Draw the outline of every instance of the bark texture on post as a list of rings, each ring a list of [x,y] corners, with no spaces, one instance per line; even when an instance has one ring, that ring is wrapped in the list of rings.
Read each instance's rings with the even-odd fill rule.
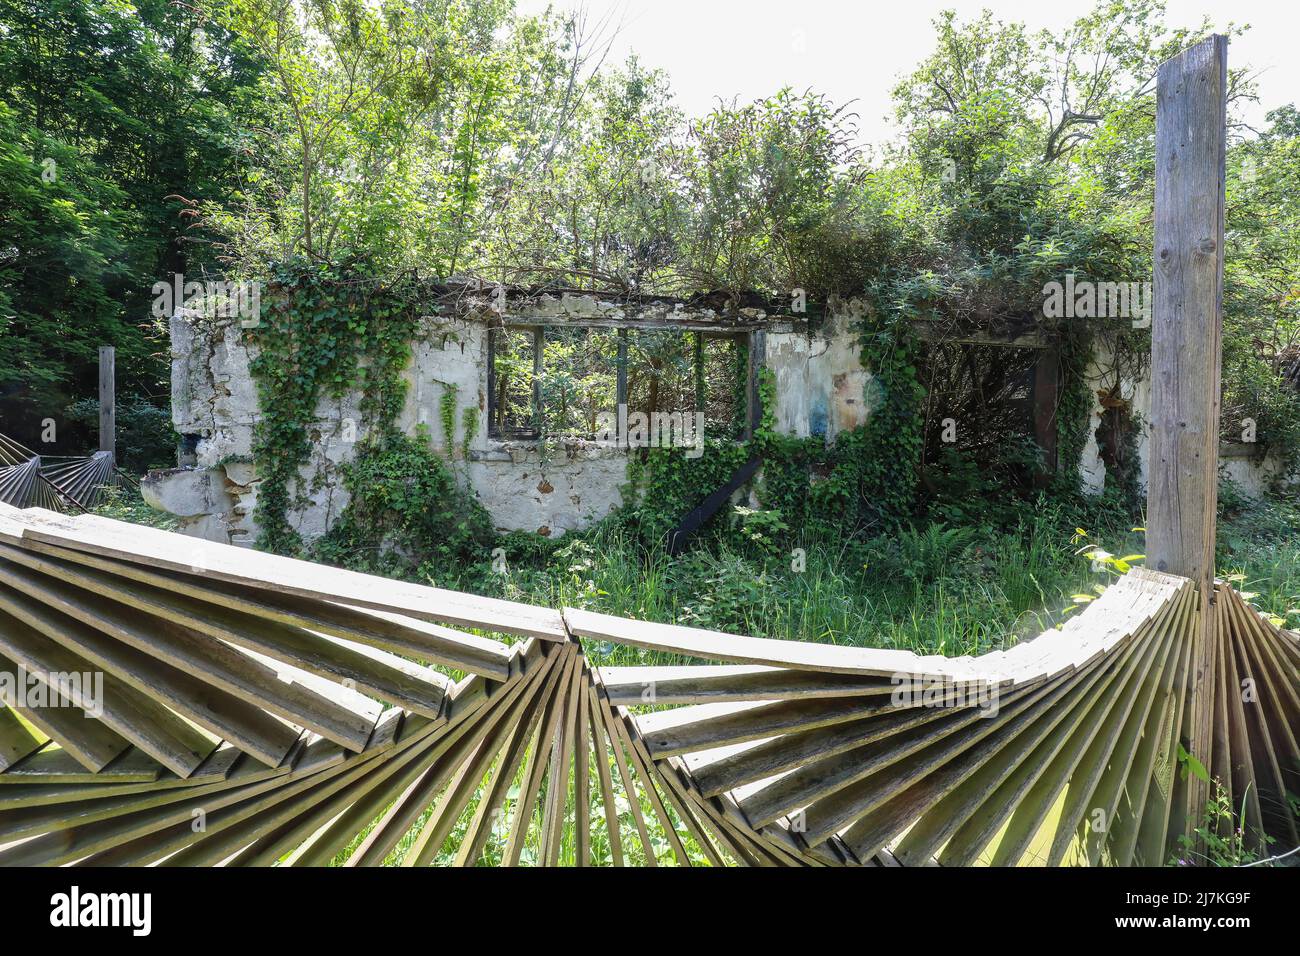
[[[1193,579],[1199,594],[1199,623],[1192,651],[1191,686],[1184,726],[1187,751],[1209,768],[1211,737],[1211,687],[1216,639],[1213,589],[1219,440],[1224,220],[1224,182],[1227,69],[1227,38],[1216,35],[1162,64],[1158,73],[1154,229],[1154,275],[1152,439],[1148,489],[1147,566]],[[1202,820],[1209,785],[1189,773],[1184,828],[1189,831]]]
[[[102,345],[99,349],[99,450],[115,453],[115,347]]]

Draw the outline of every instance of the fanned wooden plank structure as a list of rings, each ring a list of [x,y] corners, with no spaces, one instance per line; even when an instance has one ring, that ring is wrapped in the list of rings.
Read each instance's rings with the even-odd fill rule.
[[[56,510],[65,510],[58,491],[41,472],[41,456],[0,432],[0,502],[20,507],[36,506]]]
[[[59,511],[92,509],[102,501],[104,487],[111,484],[135,483],[117,470],[115,454],[115,350],[111,345],[99,348],[99,450],[85,457],[54,457],[42,456],[0,432],[0,502],[22,508],[34,506]]]
[[[130,481],[118,472],[113,453],[109,451],[97,451],[86,457],[50,458],[38,454],[5,435],[0,434],[0,502],[21,508],[36,507],[60,511],[76,510],[84,511],[94,507],[103,499],[103,486]]]
[[[344,572],[104,519],[0,509],[0,649],[4,668],[47,686],[39,708],[11,695],[0,718],[0,864],[272,864],[482,862],[798,865],[1163,864],[1180,851],[1193,775],[1178,755],[1191,736],[1194,647],[1199,624],[1196,588],[1187,578],[1141,569],[1130,572],[1064,627],[981,658],[944,659],[901,652],[763,640],[569,610],[551,611]],[[1300,639],[1263,618],[1226,585],[1218,584],[1212,748],[1192,755],[1219,779],[1257,847],[1300,843],[1286,792],[1300,790]],[[690,658],[698,664],[606,668],[590,666],[583,640]],[[102,695],[75,707],[60,676],[103,671]]]
[[[1217,36],[1160,69],[1155,355],[1158,383],[1151,489],[1151,566],[1129,572],[1065,626],[980,658],[923,657],[907,652],[768,640],[502,601],[382,579],[98,518],[0,504],[0,677],[0,774],[0,864],[82,865],[593,864],[798,866],[999,865],[1158,865],[1194,855],[1213,779],[1236,814],[1247,844],[1261,852],[1300,845],[1300,635],[1274,626],[1213,574],[1222,234],[1222,109],[1227,45]],[[587,653],[613,644],[640,649],[645,667],[593,667]],[[103,462],[65,468],[49,479],[63,492],[84,494]],[[0,471],[0,490],[33,488],[28,456]]]

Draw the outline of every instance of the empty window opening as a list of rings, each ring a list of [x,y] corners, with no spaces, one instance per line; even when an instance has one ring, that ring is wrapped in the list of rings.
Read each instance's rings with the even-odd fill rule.
[[[489,436],[500,439],[535,439],[545,436],[592,439],[602,433],[602,427],[618,419],[621,404],[627,416],[693,416],[702,412],[707,437],[734,440],[745,436],[749,353],[746,334],[685,331],[556,326],[552,327],[510,327],[491,330],[489,344]]]

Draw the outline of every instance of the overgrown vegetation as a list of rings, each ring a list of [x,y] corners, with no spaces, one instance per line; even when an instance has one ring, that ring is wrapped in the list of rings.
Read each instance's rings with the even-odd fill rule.
[[[419,427],[412,438],[393,433],[362,445],[355,460],[343,468],[345,487],[351,500],[327,535],[314,545],[313,558],[355,569],[395,576],[413,573],[418,578],[441,576],[447,567],[458,567],[475,560],[494,539],[490,519],[481,506],[461,489],[447,464],[431,450],[428,430]]]
[[[1143,552],[1136,448],[1138,420],[1124,392],[1150,350],[1146,332],[1128,317],[1057,319],[1043,313],[1043,288],[1051,281],[1149,281],[1155,65],[1210,30],[1168,28],[1155,0],[1107,0],[1061,32],[1034,34],[991,17],[937,19],[934,50],[894,90],[898,139],[869,156],[858,150],[852,113],[815,92],[782,91],[687,118],[674,103],[668,77],[636,60],[606,66],[603,40],[583,16],[523,16],[501,1],[0,0],[0,412],[5,430],[31,444],[43,418],[56,417],[73,439],[91,430],[94,349],[110,341],[119,350],[121,460],[139,470],[167,459],[164,328],[147,318],[154,281],[211,274],[266,282],[261,319],[249,331],[262,413],[255,437],[260,548],[507,598],[769,637],[966,655],[1004,647],[1074,614]],[[499,348],[500,420],[488,422],[450,386],[438,406],[446,446],[397,429],[410,346],[428,302],[420,273],[562,289],[698,295],[718,304],[793,297],[856,299],[869,423],[832,441],[784,436],[773,427],[771,378],[760,381],[763,416],[752,437],[713,431],[699,459],[656,448],[630,457],[624,507],[590,530],[551,541],[532,534],[497,535],[458,472],[480,427],[535,429],[543,439],[588,434],[610,391],[612,335],[556,335],[542,343],[541,409],[531,401],[532,345]],[[1251,437],[1290,469],[1300,462],[1300,186],[1300,113],[1285,105],[1256,133],[1234,123],[1253,86],[1240,65],[1232,80],[1224,330],[1224,438]],[[1292,498],[1252,504],[1225,481],[1218,565],[1278,625],[1300,626],[1300,508]],[[740,408],[744,385],[691,365],[689,339],[652,334],[629,343],[648,371],[628,384],[647,409],[695,391]],[[973,333],[1042,333],[1060,348],[1055,480],[1048,482],[1022,406],[1034,356],[967,343]],[[292,519],[317,490],[301,478],[310,457],[335,440],[357,443],[339,475],[350,502],[327,535],[307,548]],[[749,496],[722,510],[682,556],[669,556],[664,540],[685,514],[755,455],[764,463]],[[1201,830],[1212,863],[1252,860],[1221,796]],[[1099,438],[1110,470],[1102,497],[1081,496],[1076,466],[1090,437]],[[355,436],[324,434],[319,405],[360,393]],[[131,496],[111,491],[99,511],[131,521],[160,521]],[[1114,357],[1113,382],[1086,381],[1088,360],[1103,345]],[[593,660],[637,664],[661,656],[592,645]],[[1096,437],[1088,434],[1097,391],[1111,416]]]
[[[404,440],[392,425],[405,395],[400,373],[407,362],[419,308],[408,287],[378,285],[360,264],[336,270],[323,265],[295,264],[280,267],[269,289],[264,315],[255,330],[258,352],[250,367],[257,382],[262,414],[257,425],[253,452],[261,480],[258,498],[259,547],[283,553],[299,552],[302,542],[289,520],[289,511],[302,505],[311,489],[301,487],[299,471],[314,445],[322,440],[315,411],[321,399],[339,399],[354,389],[362,395],[359,411],[363,422],[355,422],[363,453],[381,454]]]

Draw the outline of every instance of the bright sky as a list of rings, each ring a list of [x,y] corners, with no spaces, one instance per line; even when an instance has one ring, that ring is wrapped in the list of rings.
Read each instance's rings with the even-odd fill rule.
[[[963,20],[973,19],[987,6],[999,20],[1025,22],[1030,30],[1062,28],[1094,6],[1090,0],[804,0],[550,0],[557,11],[585,6],[593,23],[608,13],[623,25],[610,51],[610,61],[619,62],[635,51],[645,65],[665,68],[680,105],[690,116],[706,113],[718,98],[748,100],[766,96],[788,84],[799,91],[811,87],[839,104],[854,99],[863,143],[879,143],[891,137],[889,94],[897,78],[907,73],[934,48],[931,21],[942,9],[953,8]],[[1260,106],[1246,111],[1246,121],[1258,129],[1267,110],[1300,99],[1300,60],[1293,45],[1300,32],[1300,3],[1290,0],[1167,0],[1167,22],[1175,26],[1196,26],[1206,14],[1222,29],[1226,17],[1253,28],[1229,48],[1230,65],[1249,64],[1259,76]],[[521,13],[541,12],[549,0],[516,0]]]

